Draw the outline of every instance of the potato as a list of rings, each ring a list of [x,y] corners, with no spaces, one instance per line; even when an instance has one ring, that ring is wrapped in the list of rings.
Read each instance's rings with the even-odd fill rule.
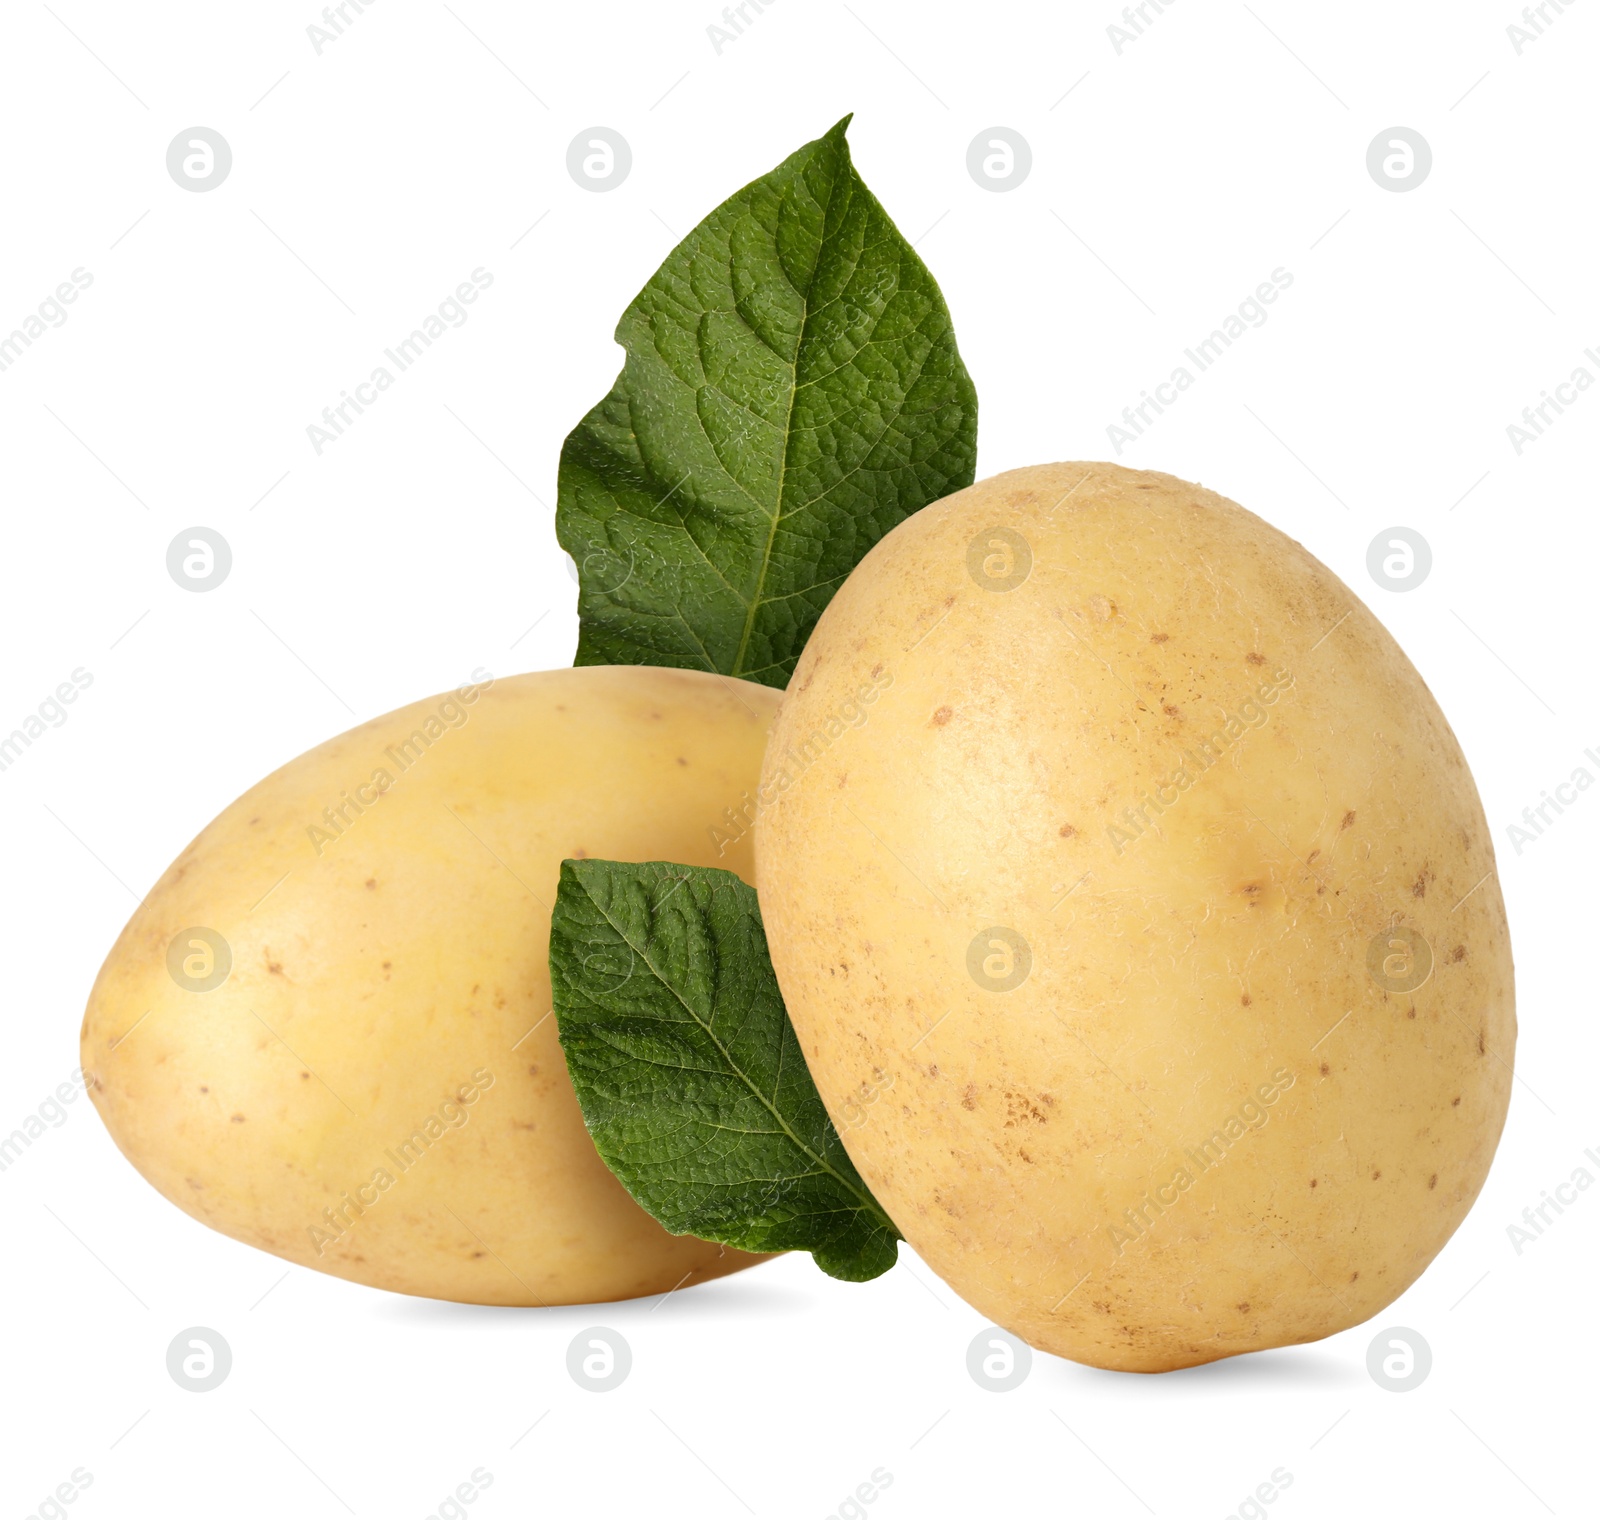
[[[1460,1222],[1483,1183],[1507,1110],[1515,1035],[1510,947],[1488,829],[1465,761],[1428,688],[1378,621],[1334,575],[1284,535],[1217,495],[1168,476],[1103,465],[1059,464],[1007,472],[933,504],[886,535],[842,586],[803,654],[774,729],[758,795],[757,876],[777,977],[818,1086],[861,1173],[918,1253],[971,1304],[1036,1347],[1100,1367],[1154,1372],[1327,1335],[1371,1317],[1415,1280]]]
[[[565,856],[717,864],[751,878],[749,835],[727,825],[754,782],[778,693],[761,686],[683,670],[591,667],[481,681],[366,723],[304,755],[259,783],[214,820],[164,874],[126,927],[95,982],[82,1032],[82,1059],[98,1109],[122,1151],[161,1193],[207,1225],[294,1262],[394,1291],[485,1304],[582,1303],[662,1292],[763,1259],[667,1232],[636,1205],[602,1162],[587,1134],[558,1042],[547,969],[549,916]]]

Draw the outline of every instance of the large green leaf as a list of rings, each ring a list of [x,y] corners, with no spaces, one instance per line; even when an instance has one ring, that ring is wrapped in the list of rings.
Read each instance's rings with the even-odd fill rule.
[[[602,1158],[642,1206],[669,1230],[758,1252],[809,1249],[824,1272],[844,1280],[867,1281],[894,1265],[899,1234],[851,1164],[810,1077],[777,987],[754,891],[728,871],[669,864],[564,861],[551,928],[551,980],[559,1034],[587,1125]]]
[[[783,687],[825,603],[872,545],[905,517],[974,479],[977,398],[955,344],[949,313],[933,278],[854,169],[845,138],[849,117],[719,206],[677,246],[623,315],[615,333],[627,356],[615,386],[567,438],[560,460],[556,533],[580,569],[578,664],[654,664],[710,670]]]

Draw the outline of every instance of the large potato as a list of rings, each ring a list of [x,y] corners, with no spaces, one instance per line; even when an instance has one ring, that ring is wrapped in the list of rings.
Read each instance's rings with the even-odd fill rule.
[[[632,1297],[727,1273],[761,1259],[665,1231],[634,1204],[597,1155],[585,1129],[558,1042],[547,970],[549,919],[562,858],[664,859],[751,872],[748,834],[727,825],[754,784],[777,693],[764,687],[687,671],[634,667],[564,670],[476,684],[371,721],[319,747],[260,782],[212,822],[163,875],[125,929],[97,978],[82,1031],[82,1061],[95,1102],[118,1145],[157,1190],[204,1223],[292,1261],[395,1291],[491,1304],[577,1303]]]
[[[916,1250],[969,1302],[1037,1347],[1110,1369],[1162,1370],[1326,1335],[1367,1319],[1415,1279],[1459,1224],[1483,1182],[1507,1111],[1514,1038],[1511,955],[1489,833],[1462,753],[1428,689],[1389,635],[1345,585],[1295,543],[1227,500],[1165,475],[1066,463],[1001,474],[928,507],[878,543],[829,606],[796,671],[767,751],[756,836],[760,895],[780,985],[818,1085],[862,1174]]]

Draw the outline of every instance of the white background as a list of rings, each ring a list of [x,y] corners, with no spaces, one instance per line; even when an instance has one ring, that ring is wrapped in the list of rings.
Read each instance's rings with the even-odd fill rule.
[[[5,1243],[0,1515],[26,1515],[78,1466],[94,1474],[70,1514],[423,1517],[478,1466],[495,1477],[469,1513],[825,1517],[878,1467],[894,1477],[867,1512],[884,1520],[987,1514],[1225,1517],[1278,1467],[1293,1473],[1273,1516],[1593,1514],[1596,1191],[1517,1255],[1506,1228],[1597,1150],[1593,791],[1517,854],[1506,827],[1600,747],[1594,704],[1595,392],[1518,456],[1505,429],[1600,344],[1594,286],[1597,9],[1575,6],[1518,55],[1513,4],[1181,0],[1118,54],[1105,4],[935,7],[903,0],[778,0],[718,55],[712,0],[534,8],[491,0],[379,0],[318,56],[312,3],[5,5],[0,333],[82,266],[94,284],[0,379],[5,539],[0,730],[8,731],[81,665],[94,685],[0,780],[7,986],[0,1134],[21,1123],[73,1069],[87,988],[136,898],[208,819],[261,775],[337,731],[465,678],[569,663],[577,622],[550,515],[560,440],[616,374],[615,319],[678,238],[725,196],[850,111],[858,166],[943,284],[982,404],[980,475],[1042,460],[1113,458],[1105,428],[1280,265],[1295,281],[1269,315],[1121,457],[1218,488],[1298,538],[1368,600],[1417,663],[1460,735],[1495,831],[1520,973],[1519,1079],[1501,1152],[1474,1212],[1424,1278],[1377,1321],[1321,1343],[1152,1378],[1101,1373],[1042,1356],[1014,1393],[978,1389],[964,1363],[982,1321],[914,1259],[868,1287],[831,1283],[801,1256],[653,1303],[517,1312],[403,1299],[294,1268],[206,1230],[158,1197],[119,1156],[86,1100],[0,1176]],[[304,430],[479,265],[495,277],[469,317],[319,458]],[[630,1339],[633,1376],[605,1396],[576,1389],[563,1360],[574,1332],[599,1322]],[[1367,1343],[1389,1324],[1418,1330],[1433,1347],[1433,1373],[1414,1393],[1385,1392],[1366,1373]],[[181,1391],[164,1370],[167,1342],[193,1324],[226,1336],[235,1366],[215,1393]],[[197,523],[226,536],[235,566],[219,590],[189,594],[165,570],[168,541]],[[619,189],[589,194],[567,175],[567,143],[596,123],[625,135],[635,163]],[[197,123],[227,138],[235,164],[219,189],[189,194],[167,175],[168,142]],[[1366,573],[1367,544],[1396,524],[1428,539],[1435,567],[1418,590],[1385,592]],[[998,123],[1032,144],[1032,174],[1009,194],[980,189],[965,168],[969,142]],[[1423,133],[1435,157],[1425,184],[1394,194],[1368,176],[1367,144],[1397,123]]]

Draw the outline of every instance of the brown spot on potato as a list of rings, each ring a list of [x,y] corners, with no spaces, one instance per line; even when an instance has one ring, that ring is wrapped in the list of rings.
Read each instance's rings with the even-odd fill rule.
[[[375,878],[368,878],[363,885],[369,890],[375,890],[377,887],[377,882]]]
[[[947,705],[942,705],[933,712],[931,722],[933,726],[943,726],[947,724],[953,715],[952,709]]]
[[[1326,1062],[1322,1062],[1319,1067],[1319,1071],[1321,1075],[1326,1076],[1330,1075],[1330,1065]]]
[[[837,788],[842,789],[847,785],[848,772],[841,772],[838,777]]]
[[[1318,1179],[1313,1178],[1309,1180],[1309,1187],[1315,1189],[1318,1185]]]
[[[1243,1302],[1236,1305],[1238,1312],[1245,1314],[1249,1314],[1251,1306],[1249,1302]]]
[[[1453,950],[1450,958],[1453,963],[1459,963],[1465,960],[1468,954],[1467,949],[1464,945],[1456,945]]]
[[[969,1111],[975,1111],[977,1104],[977,1090],[974,1084],[968,1084],[963,1093],[961,1101],[963,1107]]]
[[[1434,874],[1428,866],[1424,865],[1412,885],[1411,890],[1413,896],[1420,899],[1425,898],[1428,885],[1433,878]]]
[[[1460,1106],[1461,1101],[1461,1096],[1457,1096],[1452,1099],[1452,1107]]]
[[[1018,1126],[1028,1122],[1043,1124],[1047,1122],[1047,1117],[1026,1095],[1013,1091],[1008,1091],[1005,1096],[1007,1107],[1007,1117],[1004,1122],[1004,1127],[1009,1128]]]
[[[1428,1183],[1429,1190],[1432,1190],[1436,1188],[1438,1180],[1438,1176],[1436,1173],[1430,1176]]]
[[[1258,666],[1266,664],[1266,657],[1258,652],[1253,651],[1246,654],[1245,659],[1250,663]]]
[[[269,952],[264,952],[264,960],[268,973],[274,975],[283,975],[282,963],[272,960]]]
[[[1253,1001],[1251,995],[1247,992],[1241,994],[1240,999],[1241,1006],[1251,1006]]]
[[[1356,821],[1357,816],[1355,810],[1348,810],[1344,815],[1341,822],[1340,827],[1341,832],[1353,826]]]
[[[307,1071],[302,1071],[300,1074],[300,1080],[310,1080],[310,1073]]]
[[[1164,703],[1162,710],[1168,717],[1181,718],[1181,711],[1176,705],[1169,703]]]
[[[1356,1271],[1351,1274],[1349,1281],[1353,1283],[1359,1279],[1359,1271]]]
[[[687,767],[689,763],[686,758],[679,756],[676,759],[676,765]]]
[[[1067,823],[1060,826],[1058,833],[1060,838],[1069,838],[1076,837],[1077,831],[1074,825]]]
[[[230,1116],[230,1122],[237,1124],[247,1122],[243,1114],[236,1113]]]
[[[199,1091],[203,1094],[208,1094],[210,1090],[208,1086],[204,1085],[199,1085]]]
[[[1159,644],[1169,641],[1170,635],[1166,633],[1158,633],[1150,634],[1150,642]]]

